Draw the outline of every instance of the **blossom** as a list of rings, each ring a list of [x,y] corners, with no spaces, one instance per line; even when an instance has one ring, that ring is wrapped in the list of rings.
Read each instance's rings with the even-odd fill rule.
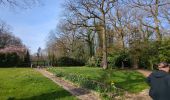
[[[22,55],[24,55],[25,54],[27,50],[26,47],[22,46],[17,46],[12,45],[8,46],[4,47],[6,48],[0,49],[0,53],[16,53],[21,56]]]

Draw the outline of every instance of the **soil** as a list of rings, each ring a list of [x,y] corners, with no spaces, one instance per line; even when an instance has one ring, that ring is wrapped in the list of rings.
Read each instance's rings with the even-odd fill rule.
[[[148,77],[151,73],[151,71],[147,70],[146,70],[138,69],[140,70],[136,70],[141,73],[146,77]]]

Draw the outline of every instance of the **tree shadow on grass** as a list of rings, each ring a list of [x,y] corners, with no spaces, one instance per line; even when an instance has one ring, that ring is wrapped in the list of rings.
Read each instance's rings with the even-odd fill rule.
[[[133,71],[127,71],[125,70],[116,72],[116,69],[115,71],[111,70],[106,70],[102,75],[101,73],[101,77],[98,78],[97,81],[108,83],[106,82],[112,82],[112,81],[114,82],[116,87],[119,88],[120,88],[126,91],[133,92],[139,92],[144,89],[147,88],[147,85],[145,81],[146,79],[143,75]]]
[[[144,89],[147,88],[146,79],[147,78],[142,77],[144,76],[134,74],[132,73],[126,73],[126,75],[123,79],[125,80],[121,81],[120,81],[116,83],[117,85],[118,86],[125,89],[126,90],[130,92],[139,92]]]
[[[61,91],[50,92],[52,93],[46,93],[34,96],[26,98],[17,99],[14,97],[8,98],[8,100],[61,100],[65,99],[65,100],[69,98],[72,98],[69,100],[72,100],[74,97],[69,93],[64,90],[59,90]]]
[[[80,96],[83,95],[91,93],[87,90],[82,88],[77,88],[70,90],[73,91],[76,96]]]

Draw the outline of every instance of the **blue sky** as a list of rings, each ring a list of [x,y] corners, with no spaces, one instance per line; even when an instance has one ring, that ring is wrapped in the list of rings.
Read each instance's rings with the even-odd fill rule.
[[[12,27],[12,30],[11,30],[15,36],[19,37],[23,42],[31,51],[31,53],[33,53],[37,52],[38,47],[45,48],[46,40],[50,31],[51,30],[55,29],[56,26],[60,18],[61,18],[63,9],[62,8],[62,4],[64,0],[41,0],[43,4],[43,5],[35,7],[31,8],[33,9],[23,10],[19,9],[13,10],[7,7],[0,7],[0,19],[4,21]]]

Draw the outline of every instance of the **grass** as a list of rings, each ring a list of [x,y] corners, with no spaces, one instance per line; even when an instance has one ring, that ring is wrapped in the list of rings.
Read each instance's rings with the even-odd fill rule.
[[[76,100],[76,98],[62,88],[57,85],[50,80],[46,78],[34,70],[33,69],[25,68],[0,68],[0,100]]]
[[[96,68],[82,67],[57,67],[55,68],[49,68],[48,70],[54,73],[61,72],[65,74],[78,74],[82,76],[87,77],[96,81],[102,82],[107,81],[114,82],[117,87],[124,89],[124,90],[132,93],[136,93],[140,92],[145,89],[149,87],[148,86],[145,81],[145,77],[141,74],[133,70],[114,70],[108,71],[110,70],[104,70],[100,68]]]

